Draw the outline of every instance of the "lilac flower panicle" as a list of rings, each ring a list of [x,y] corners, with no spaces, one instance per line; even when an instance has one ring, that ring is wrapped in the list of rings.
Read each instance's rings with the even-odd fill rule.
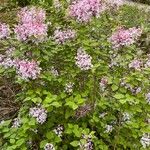
[[[17,60],[16,62],[16,66],[17,72],[21,77],[21,78],[26,80],[29,79],[36,79],[40,73],[41,71],[41,69],[38,65],[34,60],[30,61],[24,60]]]
[[[146,94],[146,99],[148,104],[150,104],[150,92]]]
[[[129,113],[125,112],[123,114],[122,121],[125,122],[129,122],[131,118],[131,115]]]
[[[20,118],[15,118],[13,121],[13,125],[12,126],[13,128],[17,128],[20,127],[21,123],[21,122]]]
[[[140,141],[144,149],[145,147],[145,149],[148,148],[150,145],[150,133],[147,133],[143,134],[143,135]]]
[[[13,59],[9,58],[4,58],[2,62],[0,64],[2,66],[6,69],[12,67],[16,66],[15,65],[15,61]]]
[[[106,87],[108,83],[108,79],[105,77],[103,77],[100,82],[100,87],[104,92],[104,90]]]
[[[0,54],[0,64],[4,61],[2,60],[6,57],[4,55]]]
[[[150,60],[148,60],[145,65],[145,68],[150,68]]]
[[[46,120],[47,116],[47,112],[44,108],[38,107],[32,107],[34,108],[30,108],[29,115],[37,119],[36,120],[36,121],[41,124],[43,124]]]
[[[76,35],[75,31],[70,29],[64,30],[62,30],[58,29],[54,31],[54,39],[56,43],[60,44],[64,44],[66,41],[74,39]]]
[[[55,150],[54,146],[52,145],[54,144],[48,143],[47,143],[44,148],[44,150]]]
[[[47,33],[48,27],[46,23],[45,25],[46,14],[44,10],[40,8],[34,7],[30,7],[32,8],[24,7],[26,8],[22,8],[20,12],[18,14],[19,22],[16,26],[14,30],[14,31],[16,34],[17,39],[23,41],[28,40],[29,38],[34,42],[39,43],[37,42],[42,42],[46,39],[47,35]]]
[[[0,23],[0,39],[2,39],[6,38],[10,35],[10,31],[9,26],[4,23]]]
[[[54,133],[59,136],[60,137],[61,137],[64,130],[64,126],[63,125],[59,125],[52,131],[56,132]]]
[[[132,69],[139,70],[140,71],[143,64],[140,60],[136,59],[134,59],[134,61],[133,59],[129,65],[129,68],[134,68]]]
[[[114,49],[117,49],[123,46],[129,46],[134,43],[135,43],[136,40],[141,36],[142,32],[143,31],[139,28],[137,28],[133,27],[133,28],[126,29],[122,28],[117,29],[108,40],[112,43]]]
[[[141,87],[137,87],[135,90],[136,95],[137,94],[141,92],[142,90],[142,88]]]
[[[10,48],[5,51],[5,55],[0,54],[0,66],[4,67],[6,69],[13,67],[15,67],[15,61],[12,56],[14,56],[12,54],[14,50],[14,48]]]
[[[70,82],[66,84],[65,88],[65,92],[69,94],[71,94],[73,91],[73,85],[75,84]]]
[[[93,107],[89,104],[84,104],[83,106],[79,106],[77,110],[76,111],[75,116],[78,120],[79,119],[86,116],[87,115],[91,112],[92,108]]]
[[[86,53],[83,49],[80,48],[79,50],[78,48],[77,55],[75,58],[76,60],[75,64],[82,70],[88,70],[92,68],[93,66],[91,60],[92,62],[92,57]]]
[[[58,71],[53,67],[55,66],[52,66],[51,71],[52,75],[56,76],[54,77],[58,76],[59,76],[59,75]]]
[[[74,1],[73,1],[71,5],[69,7],[69,16],[72,16],[70,17],[76,18],[77,21],[82,22],[89,22],[93,16],[99,17],[100,13],[104,11],[104,6],[101,0],[76,0]]]
[[[79,144],[80,148],[80,149],[85,150],[94,150],[94,145],[92,140],[91,135],[82,135],[82,138],[86,140],[86,143],[84,144],[80,142]]]
[[[42,23],[30,23],[26,24],[18,24],[15,28],[14,33],[15,31],[18,40],[24,41],[30,38],[32,39],[32,37],[36,39],[40,42],[43,42],[47,36],[47,29],[48,29],[46,24]]]
[[[106,125],[106,128],[105,133],[109,133],[112,132],[113,128],[113,126],[111,125]]]
[[[37,22],[41,22],[43,23],[46,19],[46,12],[41,8],[36,7],[32,6],[33,7],[28,8],[30,7],[25,7],[21,9],[18,13],[18,18],[20,23],[26,23]]]

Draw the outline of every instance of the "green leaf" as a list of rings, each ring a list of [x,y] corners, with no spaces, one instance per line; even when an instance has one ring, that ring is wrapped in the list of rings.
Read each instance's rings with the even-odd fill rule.
[[[52,132],[47,132],[46,135],[47,139],[52,139],[54,135]]]
[[[31,118],[30,122],[29,120],[29,125],[34,126],[36,123],[35,118]]]
[[[10,143],[13,144],[15,143],[15,139],[10,139]]]
[[[126,96],[125,95],[118,93],[114,95],[114,98],[118,99],[122,99]]]
[[[112,91],[116,91],[118,88],[118,86],[114,85],[111,86],[112,90]]]
[[[71,101],[67,102],[66,105],[67,105],[74,110],[78,108],[78,105]]]
[[[16,143],[17,146],[19,147],[20,146],[24,143],[24,139],[19,139]]]
[[[70,143],[73,147],[78,147],[79,145],[79,141],[74,141]]]
[[[54,102],[50,104],[51,106],[60,107],[62,105],[58,102]]]

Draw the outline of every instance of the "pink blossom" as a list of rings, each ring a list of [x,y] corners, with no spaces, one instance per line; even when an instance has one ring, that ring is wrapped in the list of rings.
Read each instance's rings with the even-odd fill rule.
[[[40,42],[41,42],[46,38],[47,34],[47,29],[48,29],[46,24],[42,23],[29,23],[25,24],[18,24],[15,28],[14,33],[15,31],[18,40],[22,40],[24,41],[28,39],[29,38],[34,38],[38,40]]]
[[[12,67],[16,66],[15,65],[15,61],[11,58],[4,58],[2,62],[0,64],[2,66],[6,69]]]
[[[106,125],[105,128],[106,128],[105,133],[108,133],[112,132],[113,128],[113,126],[111,125]]]
[[[64,130],[64,126],[59,124],[53,131],[56,132],[54,133],[60,137],[62,136]]]
[[[74,91],[73,90],[74,83],[70,82],[66,84],[65,88],[65,92],[69,94],[70,94]]]
[[[16,128],[20,127],[21,123],[21,122],[20,118],[15,118],[13,121],[13,123],[12,128]]]
[[[79,50],[78,48],[77,55],[75,58],[76,60],[75,64],[82,70],[88,70],[92,68],[93,66],[91,61],[92,59],[92,57],[85,52],[85,51],[80,48]]]
[[[6,69],[11,67],[15,67],[15,61],[12,57],[14,49],[15,48],[10,48],[6,50],[5,55],[0,55],[0,65]]]
[[[100,87],[104,92],[104,90],[106,87],[108,83],[108,79],[105,77],[103,77],[100,82]]]
[[[54,31],[54,37],[55,41],[59,44],[63,44],[67,41],[74,38],[76,34],[74,30],[68,29],[63,31],[58,29]]]
[[[57,76],[59,76],[59,74],[57,70],[57,68],[56,70],[54,66],[52,66],[51,71],[52,75],[56,77]]]
[[[150,104],[150,92],[146,94],[146,99],[148,104]]]
[[[94,143],[93,143],[91,135],[84,135],[83,133],[82,138],[82,140],[83,138],[85,142],[83,143],[84,142],[79,142],[80,149],[85,150],[94,150]]]
[[[32,107],[34,108],[30,108],[29,115],[35,118],[36,118],[37,122],[41,124],[43,124],[46,120],[47,116],[47,112],[44,108],[38,107]]]
[[[4,23],[0,23],[0,39],[2,39],[6,38],[10,35],[10,31],[9,26]]]
[[[144,149],[147,149],[150,145],[150,133],[144,133],[140,141]]]
[[[129,68],[132,68],[136,70],[141,70],[141,67],[143,63],[139,60],[135,59],[134,60],[133,59],[129,65]]]
[[[24,24],[28,23],[26,24],[31,23],[35,23],[39,22],[40,23],[44,23],[46,19],[46,13],[42,8],[38,8],[33,6],[32,7],[28,8],[30,7],[25,7],[20,10],[18,14],[19,22]]]
[[[44,10],[40,8],[32,7],[31,8],[25,7],[26,8],[22,8],[20,12],[18,14],[19,22],[16,26],[14,30],[14,31],[16,34],[18,40],[22,40],[24,41],[28,39],[29,39],[35,42],[41,42],[45,40],[47,36],[47,32],[48,28],[47,24],[45,24],[46,15]]]
[[[79,22],[86,22],[90,21],[90,19],[94,16],[98,17],[100,14],[104,9],[104,7],[101,0],[75,0],[69,7],[69,16],[76,18]]]
[[[21,77],[21,78],[26,80],[29,79],[36,79],[37,77],[40,73],[41,69],[38,65],[34,60],[30,61],[24,60],[17,60],[16,63],[16,68],[18,73]]]
[[[109,39],[109,40],[112,44],[114,49],[117,49],[123,46],[128,46],[134,43],[135,43],[135,42],[138,38],[139,37],[141,36],[142,32],[143,31],[139,28],[137,28],[133,27],[133,28],[126,29],[122,28],[120,28],[112,34],[112,35]]]
[[[0,54],[0,65],[2,63],[4,58],[5,58],[5,55]]]
[[[52,145],[54,144],[48,143],[44,146],[44,150],[55,150],[54,146]]]
[[[149,68],[150,66],[150,59],[146,61],[148,62],[145,63],[145,68]]]

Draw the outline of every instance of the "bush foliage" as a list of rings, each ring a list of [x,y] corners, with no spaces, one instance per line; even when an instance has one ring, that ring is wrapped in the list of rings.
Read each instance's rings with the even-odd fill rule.
[[[0,125],[1,145],[1,149],[6,150],[12,150],[41,149],[50,150],[54,149],[59,150],[72,150],[74,149],[93,150],[121,150],[125,149],[138,150],[148,149],[150,137],[150,118],[149,114],[150,94],[150,80],[149,82],[150,74],[149,35],[150,27],[148,21],[148,15],[139,11],[138,9],[132,7],[111,5],[102,12],[96,11],[101,14],[98,16],[93,9],[92,15],[84,16],[75,13],[70,17],[70,10],[75,11],[70,6],[72,2],[61,1],[59,4],[57,0],[57,5],[53,3],[44,3],[40,2],[33,6],[29,6],[18,11],[18,16],[13,23],[8,26],[5,24],[1,24],[0,36],[1,40],[0,71],[1,76],[11,80],[13,84],[17,85],[19,89],[15,94],[15,99],[20,107],[18,112],[11,120],[3,120]],[[77,5],[82,9],[86,5]],[[32,18],[28,17],[34,13]],[[91,11],[87,10],[88,14]],[[46,10],[46,17],[44,15]]]

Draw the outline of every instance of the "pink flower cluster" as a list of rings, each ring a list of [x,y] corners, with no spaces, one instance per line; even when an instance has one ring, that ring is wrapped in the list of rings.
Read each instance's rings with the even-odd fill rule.
[[[54,146],[52,145],[54,144],[48,143],[44,146],[44,150],[55,150]]]
[[[4,58],[2,62],[0,62],[0,65],[4,67],[6,69],[12,67],[16,66],[15,65],[15,60],[14,60],[11,58]]]
[[[149,148],[150,144],[150,133],[144,133],[140,141],[144,149],[145,149]]]
[[[0,66],[4,67],[6,69],[12,67],[16,66],[15,65],[15,61],[12,57],[12,56],[14,49],[15,48],[10,48],[6,50],[5,55],[0,54]]]
[[[56,43],[61,44],[63,44],[67,41],[74,38],[76,34],[74,30],[68,29],[63,31],[58,29],[54,31],[54,38],[56,42]]]
[[[69,94],[71,94],[73,91],[73,87],[74,83],[70,82],[66,84],[65,88],[65,92]]]
[[[146,99],[148,104],[150,104],[150,92],[146,94]]]
[[[26,7],[22,8],[20,12],[19,10],[18,16],[19,22],[22,23],[37,23],[35,22],[43,23],[46,19],[46,13],[43,9],[35,7],[36,6],[34,6],[30,8]]]
[[[93,66],[91,61],[92,59],[92,57],[85,52],[85,51],[80,48],[79,48],[77,52],[77,56],[75,58],[76,60],[75,64],[82,70],[88,70],[92,68]]]
[[[38,107],[32,107],[34,108],[30,108],[29,115],[37,119],[36,120],[36,121],[41,124],[43,124],[46,120],[47,116],[47,112],[44,108]]]
[[[59,125],[52,131],[56,132],[54,133],[59,136],[60,137],[61,137],[64,130],[64,126],[63,125]]]
[[[105,77],[103,77],[100,82],[100,87],[102,90],[103,92],[106,87],[108,83],[108,79]]]
[[[93,143],[91,135],[84,135],[83,133],[82,137],[85,141],[84,145],[82,142],[79,142],[80,149],[85,150],[94,150],[94,143]]]
[[[59,74],[57,70],[57,68],[56,70],[54,66],[52,66],[51,69],[51,74],[56,77],[60,75]]]
[[[86,22],[90,21],[90,19],[94,16],[98,17],[103,10],[104,12],[104,6],[101,0],[75,0],[69,7],[69,16],[73,17],[77,19],[77,21],[82,22]]]
[[[16,68],[18,73],[21,77],[21,78],[26,80],[29,79],[36,79],[37,77],[40,73],[41,69],[38,65],[34,60],[30,61],[24,60],[17,60],[16,63]]]
[[[21,122],[20,118],[15,118],[13,121],[13,123],[12,128],[16,128],[20,127],[21,123]]]
[[[24,40],[22,41],[29,39],[29,38],[34,41],[38,42],[42,42],[47,36],[47,31],[48,29],[47,24],[44,23],[46,18],[46,15],[44,10],[40,8],[32,7],[31,8],[25,7],[26,8],[22,8],[20,12],[18,14],[19,22],[17,26],[16,26],[14,30],[16,34],[18,40]]]
[[[142,65],[143,65],[142,61],[136,59],[132,60],[133,61],[129,64],[129,68],[132,68],[136,70],[141,70]]]
[[[4,23],[0,23],[0,39],[6,38],[10,35],[10,31],[9,26]]]
[[[109,39],[109,40],[112,44],[114,49],[117,49],[123,46],[128,46],[134,43],[135,43],[135,42],[138,38],[139,37],[141,36],[142,32],[143,31],[139,28],[137,28],[133,27],[133,28],[126,29],[122,28],[120,28],[112,34],[112,35]]]

